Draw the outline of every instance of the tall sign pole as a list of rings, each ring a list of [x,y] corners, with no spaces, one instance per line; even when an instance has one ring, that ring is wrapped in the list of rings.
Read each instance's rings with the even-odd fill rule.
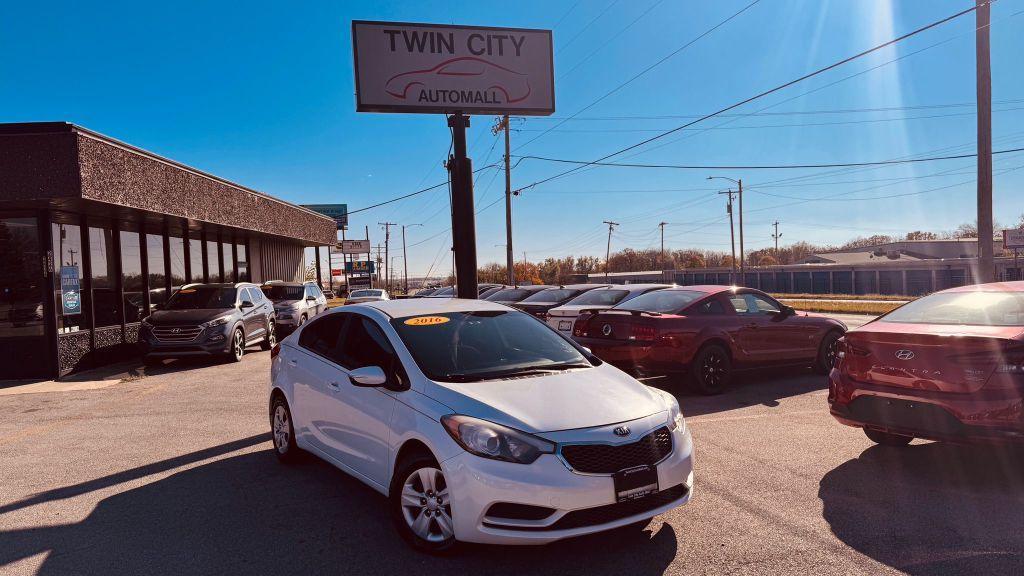
[[[976,0],[976,89],[977,111],[977,224],[979,248],[979,258],[976,282],[980,283],[991,282],[995,280],[993,245],[992,167],[991,102],[990,33],[990,8],[991,0]]]
[[[512,237],[512,206],[511,199],[512,195],[511,184],[510,149],[510,134],[509,115],[505,114],[503,118],[503,123],[505,134],[505,152],[504,157],[505,179],[506,190],[505,194],[506,214],[506,237],[507,282],[509,286],[515,285]]]
[[[456,293],[458,298],[477,299],[477,265],[472,173],[472,164],[467,155],[466,136],[466,129],[469,125],[469,118],[458,112],[448,117],[448,124],[452,131],[453,139],[453,154],[449,162],[449,168],[452,191],[452,230],[456,275]]]

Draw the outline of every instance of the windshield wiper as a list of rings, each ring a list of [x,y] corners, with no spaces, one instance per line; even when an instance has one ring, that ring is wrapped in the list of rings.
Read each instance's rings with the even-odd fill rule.
[[[520,376],[525,376],[555,373],[573,369],[589,368],[593,367],[592,364],[577,362],[562,363],[527,367],[497,371],[477,373],[456,373],[446,375],[444,380],[454,382],[469,382]]]

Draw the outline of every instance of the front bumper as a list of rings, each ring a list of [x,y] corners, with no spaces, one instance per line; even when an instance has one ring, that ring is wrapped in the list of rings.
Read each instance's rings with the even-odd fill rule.
[[[524,465],[481,458],[464,452],[441,463],[454,497],[451,502],[456,537],[459,541],[492,544],[541,544],[616,528],[656,516],[689,502],[693,487],[692,439],[688,428],[672,432],[673,452],[657,465],[659,492],[638,500],[616,504],[612,475],[603,474],[584,474],[571,471],[558,455],[545,454],[532,464]],[[540,520],[519,520],[489,517],[486,512],[496,503],[518,504],[553,509],[552,514]]]
[[[1018,390],[985,390],[972,394],[952,394],[939,391],[899,388],[857,381],[835,368],[830,371],[828,399],[831,415],[842,424],[862,428],[870,428],[917,438],[962,443],[1024,443],[1024,395]]]
[[[217,356],[231,352],[231,342],[228,333],[224,333],[222,327],[204,329],[193,341],[185,342],[162,342],[153,336],[149,330],[143,328],[140,332],[138,347],[144,356],[154,357],[173,358],[191,356]]]

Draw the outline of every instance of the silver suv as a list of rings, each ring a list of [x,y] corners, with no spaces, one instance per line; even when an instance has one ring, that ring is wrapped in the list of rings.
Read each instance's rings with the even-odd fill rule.
[[[299,283],[295,282],[269,281],[262,286],[263,293],[273,302],[278,331],[282,334],[293,330],[318,314],[327,310],[327,298],[315,282]]]

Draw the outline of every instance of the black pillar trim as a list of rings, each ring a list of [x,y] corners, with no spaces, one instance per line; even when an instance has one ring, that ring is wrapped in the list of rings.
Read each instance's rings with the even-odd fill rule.
[[[239,273],[237,246],[234,236],[232,233],[232,238],[230,243],[232,256],[233,278],[236,283],[242,281],[240,278]]]
[[[162,240],[164,259],[165,293],[164,298],[164,302],[171,296],[173,283],[171,276],[171,269],[169,234],[170,234],[169,225],[165,218],[162,227]]]
[[[95,315],[93,303],[93,292],[91,266],[91,240],[87,218],[83,213],[79,218],[80,233],[82,248],[82,275],[80,289],[85,295],[82,299],[82,314],[86,324],[85,328],[89,330],[90,353],[95,352]],[[91,359],[88,364],[93,365]]]
[[[139,247],[142,281],[143,303],[144,307],[141,320],[149,316],[151,309],[151,298],[149,281],[148,244],[144,225],[140,225],[136,233],[139,237]]]
[[[219,231],[215,236],[215,242],[219,274],[219,282],[225,282],[226,280],[225,275],[222,242],[223,242],[222,235]]]
[[[54,268],[55,259],[52,241],[52,217],[49,210],[40,210],[38,214],[38,228],[40,245],[42,249],[43,257],[44,296],[43,301],[44,306],[45,328],[44,332],[47,337],[49,352],[49,360],[50,376],[54,378],[59,377],[59,363],[57,319],[57,313],[55,303],[55,279]]]
[[[184,262],[184,283],[188,284],[194,282],[192,277],[191,262],[190,232],[188,222],[189,221],[183,219],[182,224],[183,256]]]
[[[116,272],[114,282],[114,291],[117,297],[115,307],[117,313],[120,321],[121,331],[121,341],[123,344],[126,340],[126,312],[124,304],[124,287],[122,262],[121,237],[120,221],[116,220],[111,223],[111,230]]]
[[[200,230],[202,268],[203,266],[202,275],[203,275],[202,282],[205,283],[210,283],[208,257],[207,234],[205,228]]]

